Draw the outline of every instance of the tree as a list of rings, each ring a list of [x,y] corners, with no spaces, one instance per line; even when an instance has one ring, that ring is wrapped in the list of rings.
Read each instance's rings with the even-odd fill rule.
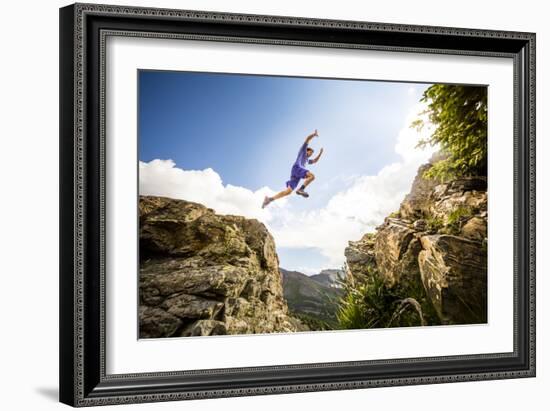
[[[419,146],[423,147],[428,144],[433,145],[439,144],[445,157],[428,170],[425,175],[426,177],[447,180],[453,177],[475,175],[487,175],[487,88],[482,86],[471,86],[436,84],[428,88],[424,93],[421,101],[427,103],[427,109],[420,114],[427,114],[429,120],[436,128],[430,138],[420,141]],[[420,118],[413,122],[411,126],[421,130],[426,122]]]

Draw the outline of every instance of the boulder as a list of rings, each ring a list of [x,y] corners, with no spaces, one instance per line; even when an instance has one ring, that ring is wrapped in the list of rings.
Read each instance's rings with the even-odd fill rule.
[[[439,317],[444,324],[462,324],[485,323],[487,319],[487,255],[479,242],[452,235],[428,235],[420,238],[422,249],[418,257],[421,278],[428,295]]]
[[[196,336],[223,335],[227,334],[226,326],[224,322],[213,320],[199,320],[185,327],[179,335],[183,337]]]
[[[220,215],[197,203],[161,197],[142,196],[139,203],[140,219],[140,334],[141,338],[156,337],[187,336],[297,331],[305,329],[297,320],[290,318],[283,294],[282,281],[273,239],[263,224],[257,221],[238,216]]]
[[[420,245],[418,241],[415,237],[415,232],[411,224],[399,219],[393,218],[386,218],[384,224],[378,228],[374,248],[377,269],[379,274],[388,286],[393,287],[398,283],[404,281],[414,281],[413,279],[418,276],[418,264],[416,258],[420,249]]]
[[[140,337],[145,338],[156,338],[173,336],[182,325],[182,321],[177,317],[162,309],[154,307],[140,306],[139,312],[140,326]]]
[[[160,307],[167,311],[169,313],[183,319],[208,318],[214,318],[220,311],[224,307],[222,302],[198,296],[183,293],[181,294],[174,295],[164,300]]]
[[[487,222],[486,218],[475,216],[465,223],[461,231],[461,235],[466,238],[479,241],[483,241],[487,236]]]
[[[376,262],[374,249],[375,241],[375,233],[367,233],[358,241],[349,241],[347,247],[344,252],[346,260],[347,270],[346,276],[348,277],[348,280],[361,282],[371,275],[376,266]]]
[[[424,217],[431,202],[431,196],[434,189],[438,184],[437,180],[423,178],[423,174],[432,167],[431,163],[422,165],[419,169],[416,176],[412,184],[411,191],[405,197],[400,206],[400,213],[401,217],[412,220]]]
[[[434,195],[434,200],[427,210],[427,214],[431,217],[440,219],[446,222],[455,210],[460,210],[463,215],[471,216],[487,209],[487,192],[469,191],[465,192],[456,192],[446,195],[439,196]]]
[[[468,177],[456,178],[448,183],[448,192],[457,192],[476,191],[487,192],[487,178],[483,176],[472,176]]]
[[[420,232],[425,231],[428,229],[428,225],[426,220],[424,219],[419,219],[415,221],[414,220],[413,226],[414,230]]]
[[[399,213],[402,219],[414,221],[429,218],[435,218],[444,220],[454,211],[458,208],[465,210],[470,216],[487,209],[487,177],[480,176],[464,177],[455,179],[448,182],[442,183],[435,179],[428,179],[423,177],[424,173],[430,169],[434,160],[433,158],[430,163],[425,164],[420,167],[412,184],[411,190],[401,203]],[[417,229],[418,232],[424,229]]]

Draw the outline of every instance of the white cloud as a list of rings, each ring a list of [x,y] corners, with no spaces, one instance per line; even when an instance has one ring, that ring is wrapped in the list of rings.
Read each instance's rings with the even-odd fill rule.
[[[147,163],[139,161],[139,191],[141,195],[150,195],[163,196],[200,203],[214,209],[217,213],[241,215],[250,218],[255,218],[266,222],[270,220],[273,209],[261,209],[261,205],[265,195],[272,195],[274,190],[264,187],[254,192],[245,188],[228,184],[224,185],[220,175],[211,168],[203,170],[185,170],[176,167],[172,160],[162,160],[156,159]],[[284,206],[284,199],[277,207]]]
[[[271,195],[275,192],[268,187],[264,187],[256,191],[228,184],[224,185],[220,175],[210,168],[203,170],[185,170],[176,167],[172,160],[154,160],[148,163],[140,162],[140,194],[164,196],[202,203],[222,214],[234,214],[257,219],[264,222],[274,237],[278,247],[314,247],[319,249],[322,255],[330,259],[329,267],[340,267],[344,261],[344,250],[349,240],[358,240],[365,232],[372,231],[391,212],[397,210],[404,196],[409,192],[411,184],[419,166],[427,161],[436,148],[421,150],[414,148],[419,140],[428,136],[432,131],[432,127],[426,127],[420,132],[410,128],[410,124],[424,108],[418,104],[410,113],[396,139],[395,150],[400,157],[400,161],[385,166],[374,176],[353,176],[351,184],[346,184],[347,188],[336,193],[323,208],[299,212],[293,209],[292,202],[285,198],[275,202],[265,209],[261,209],[261,204],[265,195]],[[304,261],[304,266],[314,265],[314,262]],[[335,178],[333,186],[338,186],[339,179]]]

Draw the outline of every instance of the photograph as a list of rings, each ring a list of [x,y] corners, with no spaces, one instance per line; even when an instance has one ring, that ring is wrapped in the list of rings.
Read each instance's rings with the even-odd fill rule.
[[[544,26],[527,18],[503,20],[493,9],[436,14],[426,20],[425,8],[411,7],[346,11],[341,6],[332,11],[254,8],[249,11],[213,6],[203,10],[151,6],[77,3],[59,7],[59,76],[48,84],[59,84],[59,116],[47,115],[47,121],[59,121],[59,201],[59,253],[47,256],[59,260],[59,289],[59,310],[58,356],[59,401],[75,407],[132,404],[260,396],[292,401],[287,395],[342,390],[335,403],[356,402],[354,394],[366,388],[387,407],[386,389],[403,394],[426,391],[432,384],[452,390],[482,390],[490,403],[503,392],[515,393],[502,403],[519,409],[537,386],[536,267],[536,90],[537,30]],[[439,393],[429,402],[394,395],[395,407],[446,402],[450,395]],[[495,389],[507,379],[523,379],[524,391]],[[40,165],[55,157],[42,152]]]
[[[139,69],[137,74],[139,265],[137,321],[140,339],[306,332],[339,332],[367,329],[488,324],[487,293],[488,208],[487,179],[488,88],[483,84],[442,84],[364,79],[303,77],[260,74],[176,71]]]

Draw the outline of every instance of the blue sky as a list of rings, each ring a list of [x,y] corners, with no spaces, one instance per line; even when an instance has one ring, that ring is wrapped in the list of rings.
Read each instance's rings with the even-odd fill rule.
[[[284,202],[285,207],[271,211],[269,217],[264,217],[267,223],[275,223],[280,216],[274,215],[277,210],[282,215],[306,213],[313,210],[322,210],[336,194],[349,188],[362,176],[374,176],[388,165],[402,160],[395,149],[397,137],[404,126],[404,121],[418,102],[427,84],[420,84],[365,81],[181,72],[139,71],[139,160],[145,164],[155,160],[172,160],[174,169],[197,170],[214,169],[223,184],[242,188],[254,193],[266,187],[275,192],[283,189],[298,150],[306,135],[318,128],[319,137],[310,144],[317,151],[322,147],[326,150],[318,164],[309,166],[317,178],[310,188],[311,197],[306,200],[292,195]],[[314,246],[277,246],[282,266],[291,269],[330,265],[330,259]],[[289,220],[277,221],[284,226]]]

